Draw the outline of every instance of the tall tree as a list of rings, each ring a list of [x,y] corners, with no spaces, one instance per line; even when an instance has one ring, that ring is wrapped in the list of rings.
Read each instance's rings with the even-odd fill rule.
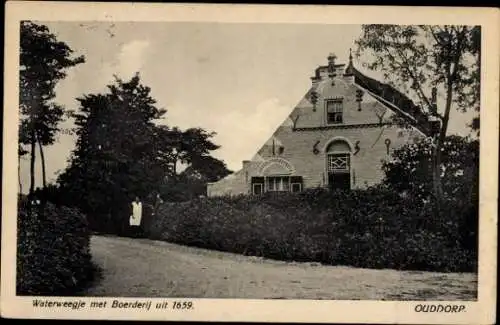
[[[184,198],[186,193],[178,193],[182,191],[198,193],[203,184],[197,182],[195,192],[190,178],[177,172],[177,166],[181,163],[198,169],[211,180],[221,176],[213,176],[225,174],[225,164],[211,157],[210,152],[220,147],[210,140],[214,134],[199,128],[194,128],[183,131],[176,127],[171,128],[166,125],[157,125],[157,120],[162,119],[166,111],[157,107],[156,102],[150,95],[151,89],[143,85],[138,74],[126,82],[116,77],[115,83],[108,85],[108,91],[104,93],[85,95],[78,99],[80,108],[72,115],[75,119],[77,141],[68,168],[57,178],[61,194],[66,196],[67,204],[75,206],[87,214],[93,228],[113,232],[120,232],[120,227],[125,225],[130,214],[127,210],[132,199],[136,196],[148,200],[153,192],[159,192],[167,187],[171,191]],[[207,170],[211,165],[213,170]]]
[[[34,193],[35,185],[35,176],[36,144],[38,143],[42,159],[43,185],[46,186],[45,163],[43,152],[43,146],[52,144],[58,131],[58,125],[63,117],[63,108],[52,101],[55,97],[55,87],[58,81],[66,77],[66,69],[84,62],[84,56],[72,57],[73,52],[69,46],[63,42],[58,41],[55,35],[50,32],[47,26],[34,23],[30,21],[22,21],[20,32],[20,111],[21,115],[20,126],[20,144],[30,146],[30,193]]]
[[[365,54],[368,59],[365,64],[370,69],[382,71],[386,80],[395,87],[407,93],[416,100],[424,113],[431,119],[439,121],[439,131],[434,135],[432,176],[433,182],[433,192],[438,202],[442,197],[442,158],[443,144],[447,134],[452,109],[463,111],[472,110],[479,111],[480,63],[481,44],[480,39],[481,31],[479,26],[437,26],[363,25],[362,30],[362,36],[356,41],[358,56]],[[473,125],[478,127],[478,120],[474,119]]]
[[[170,128],[162,125],[157,127],[157,147],[167,169],[168,169],[167,178],[160,190],[162,196],[169,200],[180,201],[188,200],[194,197],[206,194],[206,186],[207,182],[214,182],[232,173],[223,161],[217,159],[211,156],[212,152],[220,147],[211,140],[215,136],[215,132],[208,132],[201,128],[190,128],[184,131],[176,127]],[[180,173],[179,166],[185,167]]]
[[[168,176],[175,177],[178,173],[178,165],[181,161],[184,146],[183,143],[183,132],[177,127],[171,128],[165,125],[158,125],[155,130],[155,145],[158,151],[158,158],[168,171]]]
[[[184,171],[188,174],[195,175],[206,182],[214,182],[218,181],[228,175],[233,173],[229,170],[224,162],[211,156],[206,155],[202,155],[194,158],[189,167]]]
[[[198,159],[209,156],[211,151],[219,149],[221,147],[215,144],[211,139],[215,136],[215,132],[208,132],[201,128],[189,128],[181,133],[179,143],[177,143],[176,150],[178,154],[177,158],[179,162],[188,166],[193,164]]]
[[[166,163],[170,165],[171,175],[179,175],[179,165],[183,165],[187,168],[193,164],[199,167],[202,160],[206,161],[211,166],[217,168],[217,171],[221,171],[219,164],[225,165],[223,162],[218,161],[220,164],[213,163],[216,159],[210,156],[211,152],[221,147],[210,140],[217,134],[213,132],[208,132],[201,128],[189,128],[183,131],[176,127],[170,128],[161,124],[156,130],[157,136],[157,147],[163,155]],[[212,158],[209,162],[208,158]]]
[[[74,114],[76,128],[77,142],[69,166],[58,180],[63,192],[67,193],[72,204],[77,206],[93,218],[94,226],[100,226],[98,218],[111,217],[114,224],[122,224],[129,215],[126,209],[131,199],[135,196],[145,197],[149,192],[158,187],[165,175],[165,169],[157,154],[154,120],[162,117],[165,111],[156,107],[156,102],[150,95],[150,88],[141,84],[140,77],[137,75],[127,82],[117,78],[115,83],[108,86],[108,92],[103,94],[90,94],[78,99],[81,108]]]

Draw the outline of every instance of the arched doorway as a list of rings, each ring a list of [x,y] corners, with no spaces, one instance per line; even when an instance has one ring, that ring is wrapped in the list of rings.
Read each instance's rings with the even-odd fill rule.
[[[351,147],[347,141],[341,139],[337,139],[330,142],[326,148],[326,167],[328,178],[328,186],[331,190],[340,189],[349,190],[351,187]]]

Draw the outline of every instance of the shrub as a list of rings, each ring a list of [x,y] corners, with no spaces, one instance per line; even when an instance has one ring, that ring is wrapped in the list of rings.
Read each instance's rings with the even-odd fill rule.
[[[17,275],[17,295],[72,295],[92,280],[96,270],[91,262],[91,258],[89,246],[89,232],[86,218],[76,210],[61,206],[57,206],[48,202],[43,205],[29,205],[28,200],[23,198],[19,201],[18,210]]]
[[[283,260],[319,262],[334,265],[348,265],[356,267],[406,269],[444,271],[474,271],[477,263],[477,245],[469,244],[477,239],[477,231],[463,233],[468,216],[457,201],[449,201],[443,212],[447,220],[438,220],[433,217],[431,204],[422,202],[416,195],[403,196],[382,185],[364,190],[330,192],[322,189],[309,190],[298,194],[286,193],[275,195],[226,197],[198,199],[182,203],[166,203],[161,206],[155,219],[151,221],[149,230],[152,238],[187,245]],[[467,211],[477,216],[477,209]]]
[[[441,162],[441,178],[444,195],[450,199],[468,200],[477,195],[479,174],[479,141],[465,137],[450,135],[443,142]],[[384,183],[399,191],[409,191],[427,199],[432,193],[432,139],[427,138],[415,144],[407,144],[395,150],[390,161],[384,161],[382,168],[385,174]]]

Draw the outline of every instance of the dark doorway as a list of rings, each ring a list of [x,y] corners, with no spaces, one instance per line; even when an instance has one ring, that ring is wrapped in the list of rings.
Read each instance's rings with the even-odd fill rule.
[[[346,152],[335,152],[331,153],[328,153],[327,158],[328,184],[330,189],[333,190],[337,189],[348,190],[351,188],[350,179],[350,153]]]
[[[329,173],[328,182],[330,190],[334,190],[338,189],[345,190],[349,190],[350,188],[350,173],[348,172],[344,172],[342,173]]]

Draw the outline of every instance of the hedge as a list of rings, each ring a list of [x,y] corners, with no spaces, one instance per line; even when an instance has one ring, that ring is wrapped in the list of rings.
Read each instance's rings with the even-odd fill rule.
[[[439,271],[475,271],[477,266],[477,226],[471,227],[477,220],[477,205],[463,203],[459,200],[448,202],[443,206],[441,219],[434,217],[431,205],[419,201],[410,195],[403,197],[393,191],[382,188],[373,188],[366,190],[357,190],[346,192],[331,192],[318,189],[295,194],[287,193],[276,195],[203,198],[181,203],[166,203],[160,206],[148,229],[151,238],[186,245],[282,260],[318,262],[331,265],[344,265],[367,268],[382,268]]]
[[[90,234],[85,216],[76,210],[61,206],[57,206],[48,202],[43,205],[29,205],[27,198],[21,198],[18,207],[17,277],[16,287],[18,295],[73,295],[93,280],[97,270],[91,260],[89,240]],[[33,213],[28,213],[30,208]]]

